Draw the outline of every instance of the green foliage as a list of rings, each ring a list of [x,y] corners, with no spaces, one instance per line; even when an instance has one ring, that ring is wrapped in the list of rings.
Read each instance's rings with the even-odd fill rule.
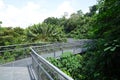
[[[82,11],[78,11],[77,13],[73,13],[70,17],[70,18],[65,21],[64,24],[64,29],[66,33],[70,33],[72,31],[76,28],[77,28],[78,25],[82,25],[83,21],[82,18],[83,20],[83,15]]]
[[[0,21],[0,24],[2,24],[2,21]]]
[[[79,21],[77,25],[76,24],[77,27],[69,33],[70,36],[78,39],[84,39],[89,38],[89,33],[88,35],[90,28],[91,30],[90,20],[92,19],[89,17],[83,17],[85,18],[80,18],[82,19],[76,21]]]
[[[3,55],[5,62],[10,62],[15,60],[15,59],[13,54],[12,56],[10,52],[4,52],[4,55]]]
[[[120,73],[119,75],[120,71],[119,67],[120,65],[119,63],[120,59],[120,53],[119,55],[120,51],[119,52],[120,48],[120,34],[119,36],[120,32],[120,22],[119,24],[120,20],[120,9],[118,8],[120,8],[119,4],[120,6],[120,1],[118,0],[99,0],[98,9],[98,14],[96,14],[93,18],[93,28],[94,38],[97,38],[98,40],[98,44],[97,42],[96,49],[92,52],[94,53],[94,57],[91,56],[91,61],[89,60],[90,65],[88,65],[92,67],[91,68],[89,68],[93,70],[91,74],[95,74],[95,76],[97,76],[96,79],[107,80],[119,80],[120,78],[119,79]],[[93,76],[93,77],[87,79],[94,79],[95,77]],[[93,62],[94,63],[93,65],[95,66],[92,66],[92,64]]]
[[[13,50],[11,51],[5,51],[0,53],[0,64],[2,64],[13,61],[22,59],[28,57],[30,54],[29,55],[30,51],[29,49],[24,49],[18,46]]]
[[[0,58],[0,64],[2,64],[16,60],[15,59],[14,54],[11,55],[11,52],[5,51],[7,52],[1,53]]]
[[[47,59],[53,64],[59,68],[64,72],[75,79],[76,80],[81,79],[84,77],[80,74],[82,67],[81,63],[83,59],[81,55],[74,55],[70,52],[66,52],[64,53],[63,53],[60,59],[51,58]]]
[[[60,23],[58,18],[50,17],[46,18],[43,22],[44,23],[54,25],[59,25],[59,23]]]
[[[1,28],[2,21],[0,21],[0,26]]]
[[[88,12],[84,15],[86,16],[93,17],[91,16],[95,15],[98,7],[98,5],[92,5],[94,6],[90,6],[89,10],[91,11],[89,12]]]
[[[0,30],[0,45],[3,45],[1,46],[6,45],[17,44],[20,43],[18,44],[23,43],[24,43],[26,39],[24,32],[24,29],[23,29],[19,27],[14,28],[10,27],[1,27]]]
[[[28,27],[28,30],[27,28],[26,33],[28,40],[35,42],[36,41],[51,42],[58,42],[56,41],[61,42],[67,40],[65,39],[65,35],[63,31],[61,30],[63,30],[62,27],[61,27],[57,25],[53,25],[44,23],[42,24],[38,24]]]
[[[97,5],[92,5],[94,6],[90,7],[90,12],[89,12],[85,14],[84,15],[80,9],[77,13],[72,14],[70,18],[67,20],[66,19],[66,23],[64,25],[65,32],[69,35],[67,36],[70,37],[80,39],[84,39],[88,38],[86,39],[90,38],[93,33],[93,31],[91,31],[92,27],[92,24],[93,16],[96,15],[97,7]]]

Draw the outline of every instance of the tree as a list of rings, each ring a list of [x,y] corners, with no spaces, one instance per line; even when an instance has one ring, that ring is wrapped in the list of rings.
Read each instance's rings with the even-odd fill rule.
[[[89,16],[90,17],[94,15],[98,9],[97,10],[97,5],[92,5],[94,6],[89,7],[90,12],[87,12],[85,15],[85,16]]]
[[[59,19],[57,18],[51,17],[46,18],[43,22],[44,23],[50,24],[53,25],[59,25]]]
[[[59,42],[64,41],[67,39],[65,39],[65,35],[63,31],[62,27],[55,25],[53,25],[44,23],[42,24],[35,24],[27,28],[29,29],[26,30],[26,34],[29,39],[29,40],[34,41],[50,41],[52,42],[61,41]]]
[[[24,43],[26,38],[24,33],[24,29],[20,28],[15,27],[17,28],[7,27],[0,27],[0,45],[6,45],[17,44]]]
[[[96,14],[93,18],[93,23],[92,27],[93,25],[94,38],[98,39],[98,42],[96,46],[97,46],[94,52],[93,52],[94,54],[92,58],[91,57],[91,61],[89,58],[89,63],[88,67],[89,67],[91,71],[92,69],[91,74],[92,77],[93,73],[96,77],[96,79],[107,80],[119,80],[120,78],[119,79],[120,73],[119,75],[120,71],[120,68],[119,70],[120,62],[119,64],[120,58],[120,34],[119,36],[120,32],[120,22],[119,24],[120,20],[120,8],[119,4],[120,6],[120,1],[118,0],[99,0],[98,9],[98,14]],[[95,77],[93,76],[91,79],[92,79]],[[93,65],[95,66],[92,66]]]
[[[1,28],[2,21],[0,21],[0,26]]]
[[[86,16],[86,14],[83,14],[81,10],[77,11],[77,13],[72,14],[69,20],[72,22],[67,21],[69,22],[68,23],[66,23],[70,25],[66,27],[69,31],[70,28],[70,31],[68,35],[69,37],[78,38],[76,39],[90,38],[89,36],[91,35],[90,29],[92,28],[91,24],[92,16]],[[72,27],[71,25],[72,23]]]
[[[80,10],[76,13],[71,14],[70,18],[66,20],[64,25],[64,29],[66,33],[70,33],[72,31],[77,28],[78,25],[82,25],[82,23],[80,23],[84,20],[82,20],[83,18],[83,14],[81,10]]]

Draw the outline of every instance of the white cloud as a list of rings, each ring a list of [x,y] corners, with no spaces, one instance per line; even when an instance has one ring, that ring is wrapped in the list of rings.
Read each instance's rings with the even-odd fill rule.
[[[0,11],[0,19],[3,23],[2,26],[10,26],[14,27],[19,26],[24,28],[27,27],[32,24],[42,22],[44,18],[45,20],[46,16],[47,18],[48,16],[39,11],[42,10],[40,5],[37,4],[32,2],[29,2],[26,4],[27,5],[21,8],[17,8],[16,6],[10,5],[6,5],[5,10],[4,11]]]
[[[58,5],[58,6],[55,11],[51,12],[49,11],[51,10],[44,11],[45,9],[46,8],[42,7],[42,5],[32,2],[28,2],[25,6],[21,7],[17,7],[13,5],[4,4],[4,3],[2,0],[0,4],[4,5],[3,6],[1,8],[4,6],[5,6],[5,7],[4,11],[0,11],[0,19],[3,23],[2,26],[10,26],[14,27],[19,26],[24,28],[29,26],[30,25],[41,22],[46,18],[52,16],[56,17],[60,17],[64,15],[64,12],[66,12],[70,15],[72,12],[73,14],[73,9],[70,2],[68,1],[64,1],[62,4]]]
[[[4,0],[0,0],[0,10],[4,8],[5,6],[4,2],[2,1]]]
[[[74,11],[73,7],[71,6],[71,2],[69,1],[64,1],[63,3],[59,5],[57,9],[53,15],[53,16],[58,17],[60,17],[64,15],[64,13],[66,13],[67,11],[69,17],[71,13],[72,14]]]
[[[32,2],[28,2],[26,6],[25,5],[24,10],[28,10],[29,11],[34,10],[32,11],[39,9],[40,9],[41,6],[37,4]]]
[[[26,3],[26,5],[20,7],[19,5],[19,7],[15,6],[12,3],[11,5],[6,3],[4,3],[4,0],[0,0],[0,21],[4,22],[3,23],[2,26],[8,26],[17,27],[15,26],[25,27],[23,28],[30,26],[28,25],[35,24],[41,22],[46,18],[51,16],[56,17],[62,17],[66,11],[68,13],[68,17],[73,13],[77,11],[73,9],[77,9],[75,7],[76,4],[78,6],[76,6],[78,9],[79,11],[79,8],[83,8],[83,10],[85,5],[86,4],[82,4],[80,6],[79,2],[78,4],[79,0],[64,0],[61,4],[57,3],[60,5],[54,7],[56,8],[55,10],[53,9],[52,8],[50,5],[50,4],[54,5],[53,2],[49,2],[49,4],[45,2],[41,3],[43,2],[40,2],[44,0],[39,0],[37,4],[37,1],[36,3],[31,0],[33,2],[30,2],[30,1]],[[81,4],[83,1],[84,3],[87,3],[85,2],[84,1],[85,0],[82,0]],[[46,7],[50,6],[51,8],[51,10],[49,7],[49,9]],[[47,1],[48,3],[48,0]]]

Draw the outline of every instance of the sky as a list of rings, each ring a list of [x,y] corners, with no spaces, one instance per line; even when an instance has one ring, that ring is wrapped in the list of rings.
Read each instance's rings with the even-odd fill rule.
[[[0,0],[0,21],[2,21],[2,26],[7,27],[20,27],[25,28],[33,24],[41,23],[45,19],[49,17],[57,17],[59,18],[63,16],[65,12],[67,12],[69,17],[72,13],[78,12],[76,11],[81,10],[83,11],[83,13],[89,12],[89,7],[97,3],[97,1],[95,0]]]

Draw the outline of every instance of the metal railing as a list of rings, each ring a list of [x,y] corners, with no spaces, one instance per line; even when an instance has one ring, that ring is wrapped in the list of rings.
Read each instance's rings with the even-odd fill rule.
[[[49,44],[41,46],[36,46],[30,47],[31,51],[32,61],[32,65],[33,73],[35,77],[35,80],[72,80],[74,79],[70,77],[63,72],[58,68],[52,64],[50,62],[45,59],[48,57],[55,57],[55,58],[59,57],[60,59],[60,54],[61,56],[64,52],[65,51],[71,50],[73,53],[77,51],[76,50],[81,48],[84,49],[84,45],[88,44],[88,41],[75,41],[77,42],[67,43],[59,43]]]
[[[22,44],[18,45],[14,45],[4,46],[0,46],[0,65],[8,62],[7,58],[8,59],[14,59],[9,61],[17,61],[15,60],[26,58],[31,56],[32,58],[31,68],[30,68],[33,75],[31,76],[34,76],[33,80],[73,80],[72,78],[67,75],[55,66],[45,59],[45,58],[50,57],[60,58],[60,55],[64,53],[65,51],[69,51],[69,50],[73,52],[73,53],[77,53],[81,51],[76,52],[78,51],[77,50],[81,49],[79,48],[85,49],[87,48],[83,48],[85,47],[83,46],[87,44],[92,41],[83,40],[81,41],[77,41],[69,43],[56,43],[50,44],[52,43],[48,44],[44,43],[42,44],[38,44],[20,45]],[[5,53],[8,56],[6,57],[5,58]],[[20,54],[21,56],[18,55],[19,52]],[[23,55],[21,55],[22,52]],[[29,47],[31,48],[28,48]],[[29,65],[30,67],[30,64]]]
[[[29,47],[32,46],[41,46],[46,44],[48,43],[30,43],[28,44],[20,44],[12,45],[4,46],[0,46],[0,65],[6,64],[7,62],[7,64],[14,61],[19,60],[30,57],[30,53],[29,55],[30,51]]]
[[[67,75],[59,69],[44,58],[38,54],[31,48],[32,52],[31,54],[32,58],[32,67],[34,71],[34,73],[36,80],[74,80],[72,78]]]
[[[19,49],[21,49],[25,48],[23,49],[28,48],[31,46],[40,46],[48,44],[47,42],[45,43],[33,43],[21,44],[10,45],[4,46],[0,46],[0,54],[2,52],[9,51],[13,51]]]
[[[38,53],[40,55],[45,58],[50,57],[52,57],[59,58],[61,54],[65,53],[66,52],[70,52],[74,54],[85,52],[87,49],[84,45],[87,43],[82,44],[84,43],[81,42],[75,42],[71,43],[59,43],[49,44],[41,46],[35,46],[31,48],[35,50],[34,51]]]

